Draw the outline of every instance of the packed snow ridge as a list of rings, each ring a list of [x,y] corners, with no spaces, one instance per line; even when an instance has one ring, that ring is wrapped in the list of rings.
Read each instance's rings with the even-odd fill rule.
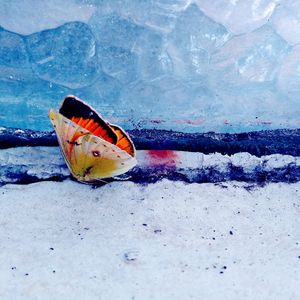
[[[295,182],[300,180],[300,157],[276,154],[267,156],[263,156],[259,158],[248,153],[238,153],[231,156],[216,153],[207,155],[197,152],[169,151],[159,150],[143,151],[141,150],[137,152],[138,165],[132,170],[125,175],[126,180],[142,183],[148,183],[155,182],[164,178],[189,182],[221,182],[230,180],[234,180],[263,183],[268,182]],[[61,181],[70,177],[69,172],[63,159],[58,147],[20,147],[0,150],[0,184],[13,183],[27,183],[48,180],[57,180]]]

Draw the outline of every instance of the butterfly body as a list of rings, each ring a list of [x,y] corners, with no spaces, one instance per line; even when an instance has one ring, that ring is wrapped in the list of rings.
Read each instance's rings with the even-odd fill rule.
[[[49,116],[56,132],[58,141],[69,170],[76,179],[83,182],[95,182],[102,179],[120,175],[128,171],[136,165],[136,152],[133,143],[125,132],[119,127],[106,122],[91,108],[81,100],[73,96],[68,96],[65,99],[59,112],[50,109]]]

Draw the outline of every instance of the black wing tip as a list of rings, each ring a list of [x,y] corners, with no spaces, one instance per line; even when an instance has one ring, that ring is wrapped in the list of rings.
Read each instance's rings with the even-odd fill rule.
[[[92,119],[102,127],[106,129],[113,142],[113,144],[117,144],[118,138],[114,131],[106,121],[102,118],[100,114],[97,113],[95,109],[94,109],[89,105],[85,102],[76,96],[72,95],[67,95],[64,99],[60,108],[59,111],[63,116],[71,120],[73,116],[74,117],[81,117],[85,119]]]
[[[74,95],[67,95],[63,100],[59,110],[60,113],[64,114],[68,109],[72,111],[74,111],[75,108],[79,106],[81,107],[85,107],[88,109],[93,111],[93,109],[82,100]]]

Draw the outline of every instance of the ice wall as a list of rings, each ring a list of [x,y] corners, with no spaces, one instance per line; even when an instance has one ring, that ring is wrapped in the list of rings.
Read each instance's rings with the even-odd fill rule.
[[[170,129],[189,132],[236,132],[266,129],[300,127],[300,107],[298,97],[300,90],[300,2],[289,0],[194,0],[67,0],[63,1],[53,0],[44,1],[26,0],[0,0],[0,125],[41,130],[51,130],[46,111],[51,107],[57,107],[65,94],[75,94],[91,104],[109,120],[120,124],[127,128],[151,128]]]

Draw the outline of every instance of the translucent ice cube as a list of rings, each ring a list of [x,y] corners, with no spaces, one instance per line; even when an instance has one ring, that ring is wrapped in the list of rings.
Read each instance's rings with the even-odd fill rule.
[[[104,72],[109,75],[115,78],[124,83],[130,82],[136,79],[137,75],[137,58],[135,54],[126,49],[118,47],[100,47],[99,52],[99,56],[102,67]]]
[[[199,120],[203,120],[214,114],[215,105],[213,93],[202,83],[198,82],[197,84],[189,83],[185,83],[170,76],[166,76],[152,81],[151,82],[139,81],[128,86],[123,89],[121,95],[121,105],[130,113],[132,118],[136,120],[142,119],[171,120],[181,122],[186,118],[190,118]],[[132,103],[130,107],[128,107],[128,103]]]
[[[121,17],[115,14],[105,15],[103,16],[101,11],[99,11],[90,19],[90,25],[101,46],[110,47],[117,47],[126,49],[131,50],[134,46],[136,40],[144,29],[140,26],[136,25],[135,23],[131,21]]]
[[[31,68],[25,42],[23,37],[19,35],[5,30],[0,27],[0,80],[12,81],[17,80],[30,80],[33,74]]]
[[[90,85],[98,78],[101,71],[101,67],[98,61],[96,41],[88,25],[78,22],[72,22],[55,29],[40,32],[27,37],[26,41],[33,67],[34,72],[41,78],[70,88],[78,88]]]
[[[276,10],[272,17],[272,24],[276,30],[289,44],[294,45],[300,43],[300,5],[299,1],[284,1]]]
[[[25,43],[23,37],[17,34],[12,33],[7,31],[0,28],[0,63],[8,66],[21,67],[25,67],[29,65],[29,61]]]
[[[288,95],[294,99],[298,99],[299,102],[300,84],[300,45],[296,45],[291,51],[283,63],[280,70],[278,78],[278,84],[281,90]]]
[[[103,11],[101,11],[90,20],[91,27],[98,38],[100,49],[100,60],[106,73],[114,77],[123,82],[130,82],[138,77],[152,79],[160,76],[165,72],[166,66],[163,56],[163,43],[161,35],[152,31],[145,27],[138,25],[132,20],[124,18],[114,14],[103,15]]]
[[[292,0],[99,0],[50,0],[46,1],[26,0],[0,0],[0,71],[0,125],[44,130],[51,128],[47,115],[48,107],[58,107],[61,100],[66,94],[75,94],[94,106],[107,119],[129,128],[152,126],[152,127],[184,131],[191,125],[194,131],[241,131],[284,127],[295,127],[299,125],[300,61],[300,29],[300,2]]]
[[[226,122],[225,126],[230,126],[230,124],[239,125],[249,131],[254,128],[260,127],[266,129],[276,128],[282,124],[286,124],[290,122],[288,115],[294,118],[296,113],[290,114],[291,108],[289,104],[289,99],[284,95],[278,91],[274,83],[267,82],[261,83],[255,82],[233,86],[228,84],[220,84],[216,89],[216,94],[219,105],[217,109],[219,116],[222,116]]]
[[[175,28],[169,35],[167,41],[167,51],[170,56],[176,76],[185,78],[187,77],[192,78],[199,75],[205,75],[208,71],[208,65],[211,53],[223,45],[229,39],[229,34],[224,26],[218,24],[203,14],[196,5],[192,5],[182,12],[181,12],[177,20]]]
[[[269,19],[280,0],[220,0],[216,1],[208,0],[195,0],[195,1],[204,13],[216,21],[221,23],[231,32],[235,34],[239,34],[243,33],[250,32],[258,28],[267,23]]]
[[[69,89],[41,80],[38,78],[24,81],[22,80],[0,81],[0,123],[2,126],[27,128],[38,130],[52,129],[47,116],[50,107],[58,108],[64,96],[71,93]]]
[[[87,3],[94,5],[98,7],[97,18],[101,15],[103,16],[111,14],[117,15],[125,19],[128,19],[141,26],[149,28],[153,30],[165,33],[169,32],[173,29],[176,19],[177,13],[185,9],[189,4],[191,0],[154,0],[150,1],[140,0],[126,0],[104,1],[90,1],[88,0],[83,3]]]
[[[32,0],[2,0],[0,3],[0,12],[1,16],[0,21],[0,26],[2,26],[6,29],[18,33],[28,35],[43,30],[57,27],[71,21],[80,21],[85,22],[89,20],[95,9],[95,7],[91,5],[86,5],[75,0],[63,0],[65,1],[55,0],[40,1]]]
[[[168,55],[165,50],[165,47],[163,37],[159,34],[148,30],[144,30],[141,34],[137,40],[133,50],[135,52],[138,59],[138,74],[139,78],[148,80],[150,81],[165,75],[171,71],[170,59]]]
[[[230,40],[220,49],[212,55],[211,63],[220,77],[232,83],[250,81],[259,82],[270,81],[274,80],[281,62],[288,53],[290,48],[288,44],[267,25],[253,32],[235,37]],[[216,79],[216,84],[218,84]]]

